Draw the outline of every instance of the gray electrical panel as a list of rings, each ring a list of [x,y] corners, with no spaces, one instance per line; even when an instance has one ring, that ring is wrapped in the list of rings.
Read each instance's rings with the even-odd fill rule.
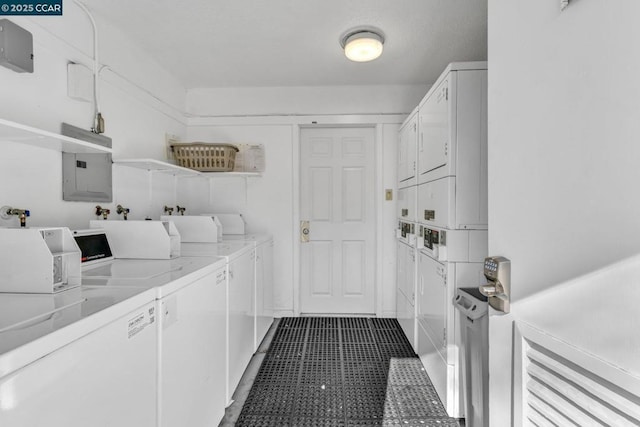
[[[112,202],[112,154],[91,154],[69,153],[63,152],[62,158],[63,176],[63,200],[72,201]],[[107,147],[111,147],[111,138],[101,135],[63,123],[61,134]]]
[[[16,72],[25,72],[32,73],[34,69],[33,52],[33,37],[30,32],[12,22],[7,19],[0,19],[0,65],[4,66]]]

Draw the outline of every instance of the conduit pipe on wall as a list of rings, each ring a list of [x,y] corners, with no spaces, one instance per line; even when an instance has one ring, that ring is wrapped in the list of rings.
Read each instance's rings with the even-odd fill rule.
[[[98,31],[96,23],[92,15],[86,6],[78,0],[73,0],[85,13],[88,17],[93,27],[93,82],[94,104],[94,121],[92,131],[99,134],[104,132],[104,121],[101,114],[99,104],[99,63],[98,40]]]

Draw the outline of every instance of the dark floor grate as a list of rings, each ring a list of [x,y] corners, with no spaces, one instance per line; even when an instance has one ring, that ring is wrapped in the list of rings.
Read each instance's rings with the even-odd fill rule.
[[[369,329],[369,318],[341,318],[340,322],[342,329]]]
[[[308,342],[339,343],[339,329],[335,328],[331,328],[329,329],[310,329],[308,335]]]
[[[369,329],[342,329],[342,337],[343,343],[375,343],[374,336]]]
[[[315,317],[282,318],[235,425],[241,427],[316,427],[338,427],[417,426],[460,427],[456,420],[448,417],[425,370],[395,319]]]

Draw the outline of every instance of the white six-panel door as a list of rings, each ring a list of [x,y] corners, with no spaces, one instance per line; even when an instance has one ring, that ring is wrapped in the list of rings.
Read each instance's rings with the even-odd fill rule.
[[[302,313],[325,313],[329,314],[352,313],[374,313],[375,250],[374,173],[375,134],[374,128],[305,128],[301,129],[300,166],[300,219],[309,223],[308,241],[301,243],[300,264],[300,305]]]

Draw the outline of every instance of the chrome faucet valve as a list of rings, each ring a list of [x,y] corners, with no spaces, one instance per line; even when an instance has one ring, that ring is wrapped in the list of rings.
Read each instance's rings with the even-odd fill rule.
[[[110,209],[107,209],[103,208],[99,205],[97,205],[95,209],[95,215],[98,216],[102,215],[103,219],[106,220],[107,220],[107,218],[110,213]]]
[[[176,211],[180,213],[181,216],[184,216],[184,212],[186,211],[186,207],[182,207],[178,205],[177,207],[176,205]]]
[[[172,215],[174,208],[172,207],[166,206],[165,204],[164,208],[164,212],[168,214],[170,216]]]
[[[116,208],[117,209],[116,212],[118,215],[123,215],[123,219],[126,221],[128,219],[127,217],[130,210],[129,208],[124,208],[122,205],[118,204]]]
[[[14,216],[18,216],[20,221],[20,227],[26,227],[26,217],[30,217],[30,211],[27,209],[19,209],[13,208],[9,206],[3,206],[0,210],[0,217],[4,219],[8,219]]]

